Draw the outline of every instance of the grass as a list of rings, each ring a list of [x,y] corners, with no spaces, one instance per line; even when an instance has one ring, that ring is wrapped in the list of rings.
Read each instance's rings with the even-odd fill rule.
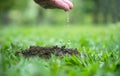
[[[89,26],[82,26],[62,27],[27,27],[20,26],[18,27],[14,26],[5,27],[1,27],[0,32],[0,76],[119,76],[120,74],[120,31],[119,33],[120,26],[118,25],[115,25],[111,26],[103,26],[99,27]],[[17,50],[29,48],[30,45],[49,46],[57,45],[60,46],[65,45],[68,47],[72,48],[76,48],[80,51],[80,55],[78,56],[66,56],[62,58],[57,58],[53,54],[49,60],[43,59],[39,57],[25,58],[22,56],[15,56],[14,54]]]

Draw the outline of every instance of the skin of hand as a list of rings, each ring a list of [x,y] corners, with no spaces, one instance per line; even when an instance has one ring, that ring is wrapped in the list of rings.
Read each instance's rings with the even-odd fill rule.
[[[73,8],[73,5],[71,1],[67,0],[33,0],[42,7],[47,9],[48,8],[52,9],[57,8],[65,10],[63,11],[68,11]]]

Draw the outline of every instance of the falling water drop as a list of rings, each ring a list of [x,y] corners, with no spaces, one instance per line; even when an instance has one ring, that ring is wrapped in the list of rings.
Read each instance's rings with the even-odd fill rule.
[[[71,25],[70,24],[70,21],[69,12],[66,12],[66,18],[67,26]]]

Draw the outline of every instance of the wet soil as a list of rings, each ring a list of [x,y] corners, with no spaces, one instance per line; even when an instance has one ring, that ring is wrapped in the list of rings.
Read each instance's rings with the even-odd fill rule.
[[[23,55],[26,57],[37,56],[45,58],[50,58],[52,54],[58,57],[64,56],[67,55],[76,55],[80,53],[78,52],[77,48],[73,49],[74,48],[67,48],[64,46],[60,47],[56,46],[47,47],[35,46],[30,46],[29,49],[17,51],[15,54],[16,55],[22,54]]]

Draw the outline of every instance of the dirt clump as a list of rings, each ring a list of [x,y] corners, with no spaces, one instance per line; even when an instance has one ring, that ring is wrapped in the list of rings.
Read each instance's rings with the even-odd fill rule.
[[[76,47],[75,49],[69,48],[64,47],[66,46],[58,47],[59,46],[46,47],[34,46],[30,46],[29,49],[18,51],[14,54],[17,55],[21,54],[25,56],[26,57],[35,56],[39,56],[45,58],[50,58],[53,53],[54,55],[59,57],[67,55],[76,55],[80,53],[78,51]]]

